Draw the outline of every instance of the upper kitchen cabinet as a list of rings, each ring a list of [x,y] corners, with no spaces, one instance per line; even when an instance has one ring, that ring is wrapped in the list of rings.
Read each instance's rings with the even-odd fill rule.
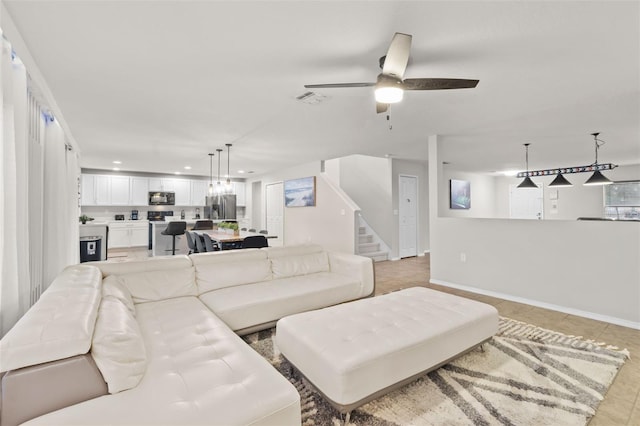
[[[191,205],[191,181],[184,179],[172,179],[175,195],[175,205],[182,206],[187,206]]]
[[[111,181],[110,176],[94,175],[89,175],[83,174],[81,177],[81,203],[83,206],[102,205],[111,205]]]
[[[126,206],[130,204],[130,178],[127,176],[109,176],[110,182],[110,205]]]
[[[204,206],[206,203],[206,199],[208,188],[208,181],[200,180],[191,180],[191,206]]]
[[[236,197],[236,205],[239,206],[245,206],[246,204],[246,198],[245,183],[243,182],[234,182]]]
[[[131,193],[130,191],[131,205],[134,206],[145,206],[148,204],[149,178],[145,177],[131,177]]]
[[[149,191],[170,192],[177,192],[177,183],[182,182],[186,181],[184,179],[164,178],[149,178]]]

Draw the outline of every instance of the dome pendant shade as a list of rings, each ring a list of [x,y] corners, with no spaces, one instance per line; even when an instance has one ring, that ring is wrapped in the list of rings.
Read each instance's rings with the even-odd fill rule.
[[[571,187],[573,186],[560,172],[556,177],[549,185],[549,187]]]
[[[525,177],[523,181],[516,187],[521,188],[538,188],[538,186],[532,181],[530,177]]]
[[[598,170],[596,170],[593,174],[584,184],[585,186],[606,185],[612,184],[613,182],[606,177]]]

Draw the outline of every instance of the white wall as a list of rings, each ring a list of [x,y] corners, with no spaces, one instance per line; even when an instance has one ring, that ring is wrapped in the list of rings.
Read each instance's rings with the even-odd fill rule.
[[[247,181],[247,188],[255,181],[261,181],[263,194],[266,185],[290,179],[312,176],[316,176],[316,207],[298,207],[284,208],[284,245],[294,245],[310,243],[319,244],[329,250],[350,253],[355,253],[355,213],[359,208],[344,193],[320,172],[320,162],[302,165],[255,177],[254,180]],[[261,224],[252,223],[253,227],[265,229],[266,225],[264,204],[261,200],[260,212]],[[247,209],[255,210],[254,202],[256,198],[252,197],[252,201],[248,201]]]
[[[491,218],[496,217],[496,205],[495,180],[492,176],[453,170],[445,165],[443,168],[443,178],[440,182],[438,195],[439,205],[439,216],[446,217],[462,217]],[[471,205],[469,209],[450,209],[449,203],[450,183],[451,179],[470,181],[470,191]]]
[[[578,221],[574,220],[558,221],[447,218],[438,216],[440,195],[430,194],[431,258],[431,281],[438,283],[572,313],[633,327],[640,328],[640,223]],[[442,187],[443,171],[438,155],[438,138],[433,136],[429,138],[429,166],[430,190],[435,192]],[[461,253],[465,254],[467,262],[461,262]]]
[[[397,212],[399,208],[399,175],[408,175],[417,177],[418,185],[417,189],[418,201],[417,248],[419,256],[420,255],[430,250],[429,239],[429,196],[428,167],[426,162],[422,161],[414,161],[393,159],[392,164],[392,179],[391,183],[392,191],[391,202],[393,213]],[[390,259],[399,259],[400,233],[399,214],[394,214],[391,228],[393,237],[392,240]]]
[[[394,219],[397,223],[397,217],[393,217],[392,196],[392,168],[390,159],[359,155],[353,155],[339,159],[339,185],[361,209],[361,214],[367,223],[386,244],[391,247],[394,234]]]

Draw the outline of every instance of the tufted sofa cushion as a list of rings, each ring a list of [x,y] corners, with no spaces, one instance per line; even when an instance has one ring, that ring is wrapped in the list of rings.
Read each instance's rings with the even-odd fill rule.
[[[190,255],[196,271],[196,280],[200,294],[223,288],[271,280],[271,265],[264,251],[256,249],[249,249],[245,250],[232,250]]]
[[[198,292],[195,280],[195,271],[193,267],[189,267],[169,270],[149,271],[119,275],[119,278],[131,294],[134,303],[141,303],[188,296],[197,296]]]
[[[302,245],[304,246],[272,248],[266,250],[269,258],[271,262],[271,266],[274,279],[291,277],[312,274],[320,272],[328,272],[330,268],[327,254],[321,246],[315,245]]]
[[[145,372],[146,366],[146,352],[139,326],[130,309],[120,299],[107,294],[101,301],[92,344],[91,353],[96,364],[108,386],[109,393],[117,393],[134,387],[139,383]]]
[[[99,269],[88,265],[75,265],[65,269],[52,283],[38,301],[0,341],[0,371],[6,371],[87,353],[90,348],[97,314],[101,298],[101,286],[102,278]]]

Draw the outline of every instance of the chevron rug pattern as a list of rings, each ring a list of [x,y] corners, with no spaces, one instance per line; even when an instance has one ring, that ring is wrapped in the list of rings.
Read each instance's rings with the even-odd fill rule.
[[[352,414],[350,424],[355,426],[440,425],[536,425],[585,425],[593,415],[611,383],[629,355],[627,351],[545,329],[506,318],[501,318],[499,333],[482,350],[475,350],[401,388],[356,409]],[[301,396],[303,425],[341,425],[341,416],[299,375],[291,376],[289,367],[274,345],[275,328],[245,336],[245,340],[296,386]]]

